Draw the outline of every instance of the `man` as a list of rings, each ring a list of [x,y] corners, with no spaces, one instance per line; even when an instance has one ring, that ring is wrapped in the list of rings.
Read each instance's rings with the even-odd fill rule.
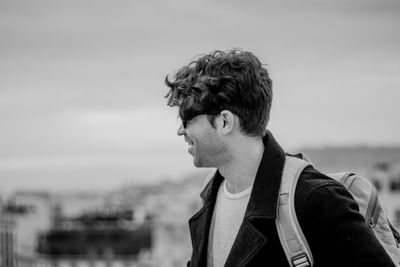
[[[272,82],[267,71],[262,64],[252,53],[240,50],[216,51],[201,57],[180,69],[172,78],[166,77],[166,83],[170,90],[166,97],[170,106],[177,106],[182,123],[177,132],[189,145],[188,151],[192,156],[195,167],[214,167],[218,169],[207,183],[201,195],[204,201],[203,207],[189,220],[193,249],[192,257],[187,266],[290,266],[280,243],[275,223],[279,188],[286,154],[266,129],[272,100]],[[299,222],[308,241],[313,254],[315,267],[330,266],[394,266],[386,252],[365,223],[363,217],[358,212],[358,205],[344,187],[311,167],[307,167],[300,176],[295,195],[295,207]]]

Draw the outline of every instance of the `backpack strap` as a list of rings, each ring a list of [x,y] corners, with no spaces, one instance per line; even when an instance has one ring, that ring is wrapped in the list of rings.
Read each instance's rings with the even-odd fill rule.
[[[312,164],[296,157],[286,156],[282,177],[277,211],[276,224],[279,237],[287,258],[291,267],[302,267],[313,266],[313,259],[311,251],[299,224],[295,210],[295,204],[294,202],[296,185],[302,171],[308,166],[312,166]]]

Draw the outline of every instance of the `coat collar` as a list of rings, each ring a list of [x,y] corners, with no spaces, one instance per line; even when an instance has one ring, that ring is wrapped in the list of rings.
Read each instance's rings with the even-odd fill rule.
[[[268,131],[263,140],[264,144],[264,151],[254,182],[248,205],[245,214],[244,219],[227,259],[225,266],[244,266],[267,241],[267,237],[259,231],[253,221],[259,219],[266,219],[273,224],[276,217],[277,204],[281,179],[285,157],[285,154],[278,144]],[[192,262],[191,266],[206,266],[208,241],[210,226],[218,190],[224,178],[217,170],[200,195],[204,201],[204,205],[189,221],[191,235],[193,248]],[[265,222],[258,225],[266,225]]]
[[[245,215],[245,218],[256,217],[275,218],[276,216],[277,204],[282,173],[285,160],[285,153],[268,130],[267,133],[263,139],[264,146],[264,150],[262,158],[254,181],[253,188]],[[215,201],[216,196],[220,185],[224,179],[220,173],[217,170],[210,181],[206,186],[200,195],[206,203]]]

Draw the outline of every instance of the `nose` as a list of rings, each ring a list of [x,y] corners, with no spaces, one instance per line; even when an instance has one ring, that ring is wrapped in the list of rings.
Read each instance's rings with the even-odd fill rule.
[[[177,135],[180,136],[184,135],[186,132],[186,131],[182,124],[181,123],[177,131]]]

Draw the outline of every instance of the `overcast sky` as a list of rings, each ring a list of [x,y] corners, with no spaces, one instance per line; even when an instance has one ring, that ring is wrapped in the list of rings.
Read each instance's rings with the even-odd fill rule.
[[[176,110],[166,107],[164,96],[167,90],[163,83],[165,77],[198,55],[217,49],[224,50],[237,47],[252,51],[266,64],[274,83],[274,100],[269,128],[285,149],[293,151],[305,146],[366,144],[391,146],[400,144],[400,30],[400,0],[275,1],[207,0],[157,0],[137,1],[121,0],[65,1],[43,0],[0,0],[0,193],[23,188],[58,190],[96,189],[102,190],[132,183],[151,182],[166,178],[175,179],[195,170],[182,138],[176,137]]]

